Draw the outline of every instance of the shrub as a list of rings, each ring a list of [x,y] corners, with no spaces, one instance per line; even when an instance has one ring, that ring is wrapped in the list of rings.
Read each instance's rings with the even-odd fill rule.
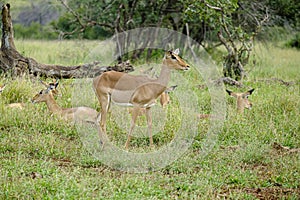
[[[51,30],[49,26],[42,26],[41,24],[34,22],[33,22],[29,25],[31,26],[24,26],[20,24],[15,24],[14,27],[15,38],[20,39],[57,39],[58,37],[58,33],[57,33],[52,30]]]
[[[293,37],[295,38],[293,38],[289,41],[287,42],[286,46],[289,47],[300,49],[300,33],[298,33]]]

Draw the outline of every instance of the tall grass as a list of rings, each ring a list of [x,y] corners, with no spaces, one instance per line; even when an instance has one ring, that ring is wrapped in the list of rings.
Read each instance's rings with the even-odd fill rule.
[[[127,173],[110,168],[96,159],[84,148],[79,135],[74,125],[66,122],[55,115],[51,115],[44,104],[31,104],[30,99],[44,87],[35,79],[31,77],[13,78],[0,76],[0,85],[6,83],[7,87],[0,97],[0,199],[16,199],[218,199],[299,199],[300,187],[299,177],[300,167],[299,151],[294,152],[286,150],[273,148],[275,143],[291,149],[300,148],[300,120],[299,51],[271,46],[259,45],[255,50],[255,67],[247,69],[249,73],[244,81],[245,87],[241,88],[228,87],[235,91],[243,91],[249,88],[255,88],[254,93],[248,98],[253,104],[253,110],[246,110],[243,116],[236,114],[235,100],[227,95],[227,116],[221,131],[213,148],[205,155],[202,148],[210,125],[208,120],[199,120],[198,133],[191,148],[179,159],[161,170],[142,174]],[[94,42],[86,41],[43,42],[39,41],[16,41],[17,49],[27,56],[36,58],[39,62],[72,65],[84,62],[84,58]],[[177,109],[178,104],[175,92],[186,92],[180,89],[171,94],[172,102],[168,107],[167,123],[162,133],[155,136],[156,149],[172,140],[172,131],[177,129],[180,122],[181,111]],[[71,107],[71,93],[74,80],[60,80],[59,89],[62,95],[55,98],[62,107]],[[123,130],[117,127],[118,118],[113,118],[109,123],[110,138],[118,145],[122,147],[125,142],[127,130]],[[210,94],[208,90],[193,88],[199,99],[199,113],[210,113]],[[133,138],[131,147],[134,151],[141,152],[149,150],[147,137],[143,138]],[[22,110],[6,108],[7,103],[22,102],[26,103],[26,107]],[[290,86],[283,85],[278,79],[293,82]],[[197,86],[193,77],[190,86]],[[139,124],[142,125],[146,122],[141,117]],[[95,98],[94,106],[98,109],[98,104]],[[123,110],[123,115],[128,114]]]
[[[36,40],[16,40],[16,47],[20,53],[21,53],[25,56],[28,56],[34,58],[38,61],[42,63],[47,63],[65,65],[76,65],[81,64],[93,48],[97,45],[97,41],[62,41],[58,40],[50,41],[43,41],[43,42]]]

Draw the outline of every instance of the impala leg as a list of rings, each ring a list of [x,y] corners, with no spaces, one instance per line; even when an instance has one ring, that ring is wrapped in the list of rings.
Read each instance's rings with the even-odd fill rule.
[[[148,127],[148,131],[150,143],[150,146],[153,146],[152,130],[152,118],[150,108],[151,107],[147,108],[146,109],[146,116]]]
[[[100,127],[99,134],[100,140],[104,142],[103,139],[104,139],[103,134],[103,133],[106,134],[106,120],[109,107],[110,101],[109,102],[110,98],[109,97],[107,98],[102,97],[104,98],[100,99],[101,105],[101,111],[98,117],[98,118],[97,122],[98,120]]]
[[[131,135],[134,129],[137,117],[139,113],[140,109],[139,107],[133,107],[132,114],[132,119],[130,128],[129,132],[127,136],[127,140],[125,144],[125,149],[128,149],[131,138]]]
[[[100,112],[97,117],[97,123],[100,125],[96,127],[98,127],[99,142],[101,149],[102,151],[104,147],[104,142],[105,144],[103,134],[103,130],[100,124],[101,124],[101,117],[102,119],[101,114],[101,112]]]
[[[104,134],[105,132],[106,134],[106,120],[107,112],[105,110],[101,110],[101,116],[100,114],[101,117],[100,122],[100,126]]]

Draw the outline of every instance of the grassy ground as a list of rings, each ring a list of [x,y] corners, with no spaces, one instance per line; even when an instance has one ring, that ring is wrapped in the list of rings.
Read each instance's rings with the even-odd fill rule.
[[[98,161],[85,149],[75,126],[51,115],[44,104],[32,105],[29,100],[43,87],[37,80],[27,77],[13,79],[5,76],[0,77],[0,85],[7,82],[7,87],[0,97],[0,144],[0,199],[110,199],[296,199],[300,199],[300,117],[300,88],[299,84],[300,78],[299,71],[300,55],[299,51],[271,46],[259,45],[255,51],[256,64],[251,70],[247,78],[244,82],[245,88],[228,87],[233,91],[255,88],[254,92],[249,98],[253,104],[253,110],[246,110],[244,116],[236,115],[234,98],[227,97],[227,116],[221,132],[218,136],[214,148],[204,154],[202,150],[207,132],[210,126],[208,120],[200,120],[198,126],[198,133],[192,145],[184,155],[168,166],[160,170],[147,173],[131,173],[115,170]],[[69,65],[81,63],[86,55],[92,42],[78,42],[72,41],[62,42],[18,41],[16,44],[19,51],[44,63],[56,63]],[[174,91],[173,102],[168,106],[167,122],[161,134],[155,136],[154,141],[157,149],[171,140],[181,119],[177,115],[181,112],[176,109],[176,93],[183,92],[179,89]],[[74,82],[70,80],[61,80],[59,88],[63,95],[56,98],[61,106],[70,107],[72,95],[70,91]],[[207,89],[194,89],[199,97],[200,113],[208,113],[210,109],[210,97]],[[125,142],[126,131],[118,129],[113,124],[117,122],[113,120],[108,124],[112,140],[122,146]],[[133,138],[131,150],[137,151],[149,150],[147,138]],[[27,104],[23,110],[9,109],[6,105],[14,102],[23,102]],[[90,106],[98,109],[96,100]],[[280,79],[292,83],[287,86]],[[159,122],[153,116],[154,124]],[[65,52],[64,56],[60,56],[60,52]]]

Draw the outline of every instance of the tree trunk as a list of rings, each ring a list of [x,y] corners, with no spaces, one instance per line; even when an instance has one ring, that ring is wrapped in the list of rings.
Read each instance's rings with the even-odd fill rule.
[[[98,61],[92,63],[75,66],[66,66],[46,64],[39,63],[32,58],[28,58],[21,55],[16,49],[14,42],[13,26],[10,14],[10,4],[4,4],[2,8],[2,35],[0,55],[0,72],[10,72],[14,76],[19,76],[26,73],[42,76],[60,78],[75,78],[94,77],[106,71],[110,71],[112,70],[124,72],[128,72],[133,71],[133,68],[129,61],[120,63],[116,65],[112,66],[100,66]]]

